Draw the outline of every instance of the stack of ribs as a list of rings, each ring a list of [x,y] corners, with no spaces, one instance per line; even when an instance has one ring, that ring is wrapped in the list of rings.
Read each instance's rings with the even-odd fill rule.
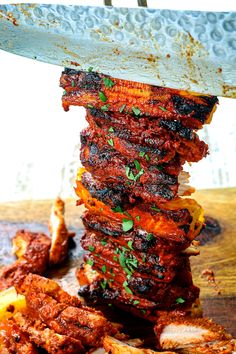
[[[64,109],[68,110],[70,105],[84,106],[89,127],[81,132],[81,160],[84,167],[78,173],[76,192],[79,198],[78,204],[84,204],[86,208],[83,218],[85,230],[81,243],[86,252],[84,263],[78,271],[78,276],[81,286],[80,293],[92,303],[101,302],[115,305],[134,314],[155,321],[162,313],[183,314],[191,314],[198,301],[199,289],[193,284],[190,266],[189,257],[197,252],[194,246],[194,240],[199,233],[204,222],[203,211],[196,201],[188,197],[194,190],[187,185],[189,175],[182,170],[185,163],[197,162],[207,155],[208,147],[195,132],[210,121],[217,104],[217,98],[213,96],[203,95],[112,78],[92,71],[84,72],[68,69],[62,73],[60,84],[64,89],[62,100]]]

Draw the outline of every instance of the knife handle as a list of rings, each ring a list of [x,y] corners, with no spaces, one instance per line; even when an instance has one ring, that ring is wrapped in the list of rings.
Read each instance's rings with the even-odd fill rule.
[[[147,0],[137,0],[138,6],[143,7],[147,7]],[[112,0],[104,0],[104,5],[107,6],[112,6]]]

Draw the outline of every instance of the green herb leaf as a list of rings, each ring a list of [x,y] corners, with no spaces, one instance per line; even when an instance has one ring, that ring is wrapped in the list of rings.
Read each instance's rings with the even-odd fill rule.
[[[139,221],[140,221],[140,216],[138,214],[135,218]]]
[[[111,138],[107,141],[110,146],[114,147],[114,142],[112,138]]]
[[[93,71],[93,67],[89,67],[88,70],[88,72],[92,72]]]
[[[121,253],[119,256],[119,262],[122,268],[126,268],[126,258],[124,254],[125,253]]]
[[[133,305],[138,305],[140,302],[141,301],[135,300],[134,299]]]
[[[182,298],[180,297],[176,299],[176,303],[178,304],[182,304],[186,301]]]
[[[150,241],[154,238],[153,234],[149,233],[146,238],[147,238],[148,241]]]
[[[117,256],[113,256],[114,261],[118,261],[118,260]]]
[[[145,263],[146,261],[146,256],[145,254],[142,258],[142,262]]]
[[[144,169],[141,169],[137,175],[136,174],[134,181],[135,179],[135,183],[144,173]]]
[[[115,212],[118,212],[123,213],[123,211],[121,207],[119,206],[116,207],[111,209]]]
[[[107,130],[112,133],[114,132],[114,128],[112,127],[111,127]]]
[[[163,166],[162,165],[158,165],[157,168],[159,170],[163,170]]]
[[[142,309],[141,312],[141,313],[146,314],[146,310]]]
[[[128,282],[126,280],[123,284],[124,290],[125,288],[126,293],[131,294],[133,294],[132,291],[128,286]]]
[[[106,289],[107,285],[107,280],[103,280],[100,284],[102,288],[102,289]]]
[[[168,112],[168,110],[162,106],[159,106],[160,109],[165,112]]]
[[[145,152],[143,151],[142,150],[139,154],[140,157],[144,157],[145,156]]]
[[[133,228],[133,220],[127,219],[122,219],[122,228],[124,232],[128,232],[129,231]]]
[[[101,106],[101,110],[106,111],[110,110],[109,109],[109,105],[110,104]]]
[[[154,205],[150,207],[152,208],[151,209],[155,211],[160,212],[162,210],[158,208]]]
[[[86,107],[89,108],[94,108],[93,105],[89,104],[88,103]]]
[[[139,109],[139,108],[136,107],[132,107],[132,112],[133,110],[134,115],[139,116],[141,112]]]
[[[67,92],[65,89],[63,92],[63,96],[64,96],[68,93]]]
[[[133,242],[131,239],[130,242],[129,240],[127,244],[128,246],[131,250],[134,250],[132,246]]]
[[[129,180],[135,181],[135,177],[129,166],[125,166],[126,175]]]
[[[71,85],[73,87],[75,87],[75,82],[76,81],[72,80]]]
[[[103,240],[101,240],[101,244],[104,246],[107,245],[107,241]]]
[[[93,252],[95,249],[93,246],[89,245],[88,248],[90,252]]]
[[[101,211],[105,210],[103,208],[99,208],[99,211],[103,212]]]
[[[98,91],[100,92],[97,94],[99,94],[99,98],[100,98],[102,102],[106,102],[107,101],[107,97],[105,95],[102,91]]]
[[[103,273],[106,273],[106,265],[103,265],[101,269]]]
[[[131,218],[133,217],[126,211],[124,211],[123,214]]]
[[[145,157],[147,161],[150,161],[150,157],[146,154]]]
[[[107,305],[110,307],[114,306],[110,303]]]
[[[93,266],[94,262],[92,259],[88,259],[86,262],[88,265]]]
[[[109,78],[105,77],[104,79],[103,77],[103,80],[105,87],[110,88],[111,88],[116,84]]]
[[[124,104],[120,107],[119,112],[122,113],[123,112],[126,106],[126,104]]]
[[[141,168],[140,164],[138,160],[134,160],[134,161],[135,166],[138,172],[139,170],[140,172]]]

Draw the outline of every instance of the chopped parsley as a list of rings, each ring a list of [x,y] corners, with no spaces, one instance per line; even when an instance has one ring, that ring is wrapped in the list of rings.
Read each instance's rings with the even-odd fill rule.
[[[147,161],[150,161],[150,157],[146,154],[145,157]]]
[[[93,71],[93,67],[89,67],[88,70],[88,72],[92,72]]]
[[[158,171],[159,170],[163,170],[163,166],[162,165],[158,165],[160,166],[157,166]]]
[[[112,127],[110,127],[108,131],[113,133],[114,132],[114,128]]]
[[[104,79],[103,77],[103,81],[106,88],[111,88],[116,84],[109,78],[105,77]]]
[[[142,150],[139,154],[140,157],[144,157],[145,156],[145,152],[143,151]]]
[[[146,314],[146,310],[142,309],[141,312],[142,314]]]
[[[67,92],[65,89],[63,92],[63,96],[64,96],[68,93]]]
[[[106,289],[107,285],[107,280],[103,280],[103,282],[102,280],[100,284],[102,288],[102,289]]]
[[[101,269],[103,273],[106,273],[106,265],[103,265]]]
[[[102,91],[99,91],[98,95],[99,93],[99,97],[102,102],[106,102],[107,101],[107,97],[105,95]]]
[[[140,221],[140,216],[138,214],[135,218],[139,221]]]
[[[138,305],[140,302],[141,301],[135,300],[134,299],[133,305]]]
[[[101,240],[101,244],[104,246],[107,245],[107,241],[103,240]]]
[[[159,106],[160,109],[164,112],[168,112],[168,110],[162,106]]]
[[[94,263],[95,262],[91,259],[89,259],[85,262],[92,267]]]
[[[149,233],[146,238],[147,238],[148,241],[150,241],[154,238],[153,234]]]
[[[141,112],[139,109],[139,108],[136,107],[132,107],[132,112],[133,112],[135,116],[139,116]]]
[[[129,166],[125,166],[126,175],[129,180],[135,181],[135,177]]]
[[[131,294],[133,294],[132,291],[128,286],[128,282],[126,281],[124,281],[123,286],[126,292],[126,293]]]
[[[111,138],[107,141],[110,146],[114,147],[114,142],[112,138]]]
[[[96,249],[92,246],[90,245],[89,244],[88,249],[91,253],[92,252]]]
[[[101,106],[101,110],[106,111],[110,110],[109,109],[109,105],[110,104]]]
[[[71,85],[73,87],[75,87],[75,82],[76,81],[72,80]]]
[[[144,169],[141,169],[137,175],[135,177],[135,183],[144,173]]]
[[[122,228],[124,232],[126,232],[130,231],[133,227],[133,220],[128,219],[124,218],[123,220],[122,218]]]
[[[160,212],[162,210],[158,208],[154,205],[150,207],[152,208],[151,209],[155,211]]]
[[[138,160],[134,160],[134,161],[135,166],[138,172],[139,170],[140,172],[141,168],[140,164]]]
[[[119,261],[118,260],[117,256],[113,256],[113,258],[115,261]]]
[[[131,239],[130,242],[129,240],[127,244],[128,246],[131,250],[134,250],[132,246],[133,245],[133,241]]]
[[[118,212],[123,213],[123,211],[121,207],[119,206],[116,207],[111,209],[115,212]]]
[[[182,304],[186,301],[182,298],[180,297],[176,299],[176,303],[178,304]]]
[[[119,112],[122,113],[123,112],[126,106],[126,104],[124,104],[120,107]]]
[[[93,105],[89,104],[87,104],[87,108],[94,108]]]

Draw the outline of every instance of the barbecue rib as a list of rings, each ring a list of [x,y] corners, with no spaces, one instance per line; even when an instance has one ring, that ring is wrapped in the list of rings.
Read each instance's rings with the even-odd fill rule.
[[[65,90],[62,99],[63,109],[68,110],[70,105],[84,106],[89,127],[81,132],[81,161],[85,168],[80,170],[76,182],[76,192],[79,198],[78,204],[84,204],[87,209],[83,216],[83,222],[86,230],[81,242],[83,248],[89,252],[84,259],[85,263],[77,273],[82,287],[79,292],[92,302],[102,301],[111,303],[153,321],[166,311],[170,313],[184,315],[191,314],[192,306],[198,301],[199,289],[193,285],[189,261],[189,256],[198,252],[189,251],[191,243],[199,233],[204,221],[202,208],[193,199],[180,197],[189,195],[195,190],[187,185],[187,174],[182,170],[185,162],[197,162],[208,154],[208,146],[198,138],[196,130],[209,123],[218,101],[216,97],[197,94],[117,79],[93,72],[86,73],[66,68],[62,74],[60,84]]]

